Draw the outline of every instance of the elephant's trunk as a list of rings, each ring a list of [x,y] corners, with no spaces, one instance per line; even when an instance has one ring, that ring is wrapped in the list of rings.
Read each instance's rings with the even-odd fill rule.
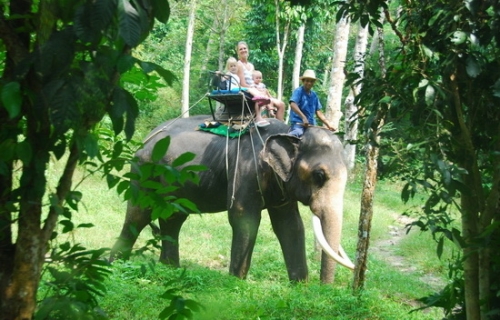
[[[338,263],[345,267],[350,268],[348,269],[354,270],[354,265],[353,263],[346,254],[341,245],[339,243],[339,253],[332,249],[327,241],[323,231],[320,218],[313,214],[313,227],[314,233],[318,242],[322,248],[324,252],[332,258]]]

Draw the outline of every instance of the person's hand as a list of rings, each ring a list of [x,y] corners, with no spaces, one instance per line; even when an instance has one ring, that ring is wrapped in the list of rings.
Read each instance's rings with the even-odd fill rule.
[[[303,122],[302,125],[306,128],[310,126],[308,125],[310,125],[308,120],[306,117],[304,120],[303,118]]]
[[[328,130],[332,131],[334,132],[338,130],[329,124],[331,123],[326,122],[324,123]]]

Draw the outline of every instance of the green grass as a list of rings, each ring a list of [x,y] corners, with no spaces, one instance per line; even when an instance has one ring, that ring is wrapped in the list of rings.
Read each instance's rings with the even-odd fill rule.
[[[350,287],[353,274],[343,267],[337,267],[336,278],[333,285],[319,285],[319,256],[314,250],[314,242],[311,226],[311,214],[308,207],[301,207],[301,213],[305,223],[309,271],[309,282],[293,285],[289,283],[279,244],[272,231],[268,215],[264,211],[248,279],[240,280],[228,274],[230,251],[231,231],[226,214],[191,215],[183,227],[180,239],[180,258],[183,269],[175,269],[155,263],[159,256],[158,250],[125,262],[115,262],[112,267],[112,275],[106,284],[108,291],[107,295],[98,301],[110,319],[154,319],[169,302],[159,296],[169,288],[164,285],[170,280],[177,278],[185,271],[185,275],[174,286],[182,289],[180,293],[183,297],[196,300],[204,306],[201,312],[196,313],[194,319],[434,319],[442,317],[438,309],[409,313],[418,306],[416,299],[432,293],[432,286],[419,279],[423,272],[443,272],[442,268],[428,267],[436,264],[435,247],[428,239],[420,239],[412,234],[398,245],[395,251],[410,256],[419,254],[415,271],[401,271],[387,263],[383,258],[370,254],[364,291],[354,296]],[[75,223],[93,223],[95,227],[74,230],[69,238],[89,248],[111,247],[120,232],[124,217],[126,205],[114,191],[108,191],[105,183],[93,176],[82,184],[82,211],[74,216]],[[399,198],[399,190],[394,184],[379,182],[376,195],[371,235],[371,245],[382,239],[388,239],[390,227],[405,209]],[[355,181],[350,181],[345,198],[345,213],[342,244],[351,258],[355,259],[361,185]],[[152,235],[147,228],[142,233],[136,246],[142,246]]]

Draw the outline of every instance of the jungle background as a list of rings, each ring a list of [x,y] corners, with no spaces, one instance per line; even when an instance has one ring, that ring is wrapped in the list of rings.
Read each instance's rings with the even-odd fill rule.
[[[171,289],[150,294],[159,295],[164,306],[124,303],[124,310],[155,312],[145,317],[197,317],[204,303],[231,315],[216,303],[235,294],[228,304],[230,310],[251,310],[227,318],[318,319],[334,318],[357,319],[436,318],[436,313],[408,312],[425,304],[443,309],[439,316],[456,319],[495,319],[498,315],[500,259],[494,253],[499,244],[499,110],[500,84],[499,21],[499,1],[324,1],[299,2],[235,1],[229,2],[120,0],[103,2],[101,1],[1,1],[1,88],[0,193],[1,314],[4,319],[55,318],[130,318],[111,310],[119,304],[111,297],[127,291],[119,287],[119,279],[125,279],[132,298],[161,283]],[[95,203],[103,196],[102,186],[117,190],[121,197],[108,202],[113,216],[123,216],[128,179],[125,168],[142,138],[161,121],[189,114],[207,114],[208,70],[220,70],[240,39],[248,42],[251,62],[262,71],[266,85],[286,102],[297,83],[296,67],[315,70],[321,80],[315,86],[328,115],[337,116],[333,100],[343,101],[339,134],[347,136],[345,148],[356,146],[350,186],[362,205],[352,208],[376,226],[386,199],[364,208],[363,203],[382,193],[376,183],[391,190],[408,206],[391,204],[390,221],[397,221],[403,213],[409,226],[427,232],[424,243],[415,244],[415,239],[400,252],[414,252],[411,247],[428,248],[439,274],[447,276],[440,287],[414,290],[413,276],[402,275],[406,290],[382,291],[397,281],[381,270],[380,282],[369,280],[380,269],[393,270],[385,264],[360,255],[369,251],[367,239],[355,239],[357,218],[345,228],[352,231],[348,248],[359,256],[354,282],[347,273],[332,286],[300,285],[289,289],[278,275],[259,289],[250,278],[247,283],[208,271],[224,284],[215,285],[205,269],[201,274],[168,270],[151,262],[155,255],[109,267],[103,258],[106,254],[102,231],[94,233],[85,215],[102,209],[86,210],[85,200]],[[347,27],[346,53],[340,73],[337,67],[340,26]],[[361,26],[368,25],[367,44],[361,59],[354,58]],[[98,244],[81,245],[77,230],[88,228]],[[300,60],[294,51],[300,43],[299,30],[305,31]],[[324,307],[318,313],[302,295],[315,296],[313,303]],[[225,252],[210,260],[224,265]],[[260,282],[257,260],[252,270]],[[221,292],[195,294],[216,287]],[[94,182],[87,188],[80,178]],[[343,84],[340,91],[335,83],[340,79]],[[391,222],[379,231],[385,234]],[[96,188],[98,196],[88,195]],[[357,108],[344,109],[349,103]],[[143,241],[154,247],[155,241]]]

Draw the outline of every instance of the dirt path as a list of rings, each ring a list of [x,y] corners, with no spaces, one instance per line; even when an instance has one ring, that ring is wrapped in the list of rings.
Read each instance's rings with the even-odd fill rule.
[[[408,259],[397,254],[396,251],[397,244],[407,235],[406,225],[412,222],[412,219],[404,216],[399,216],[395,215],[395,222],[389,228],[387,238],[375,241],[369,246],[370,253],[382,259],[392,266],[404,273],[411,273],[415,274],[418,270]],[[440,277],[432,274],[424,274],[419,277],[421,281],[429,284],[433,290],[438,291],[444,287],[445,283]]]

